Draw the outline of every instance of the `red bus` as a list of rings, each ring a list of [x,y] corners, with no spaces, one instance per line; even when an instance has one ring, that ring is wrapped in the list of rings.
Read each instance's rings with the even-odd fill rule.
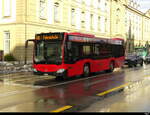
[[[29,41],[34,41],[35,45],[34,49],[33,62],[34,73],[36,74],[40,74],[41,75],[47,73],[45,74],[53,75],[59,78],[64,78],[71,77],[79,75],[89,76],[91,72],[92,73],[102,71],[113,72],[114,68],[121,67],[124,63],[124,55],[125,51],[124,46],[124,40],[120,38],[107,39],[105,38],[98,38],[93,35],[78,33],[73,33],[59,32],[61,33],[55,32],[57,33],[46,33],[36,34],[34,40],[27,40],[26,43],[26,49]]]

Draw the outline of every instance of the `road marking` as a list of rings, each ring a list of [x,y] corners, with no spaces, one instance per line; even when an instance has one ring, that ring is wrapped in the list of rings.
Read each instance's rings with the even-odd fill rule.
[[[143,76],[146,77],[150,77],[150,75],[145,75],[147,76]]]
[[[72,108],[72,106],[68,105],[69,106],[65,106],[52,111],[49,112],[51,112],[58,113],[56,112],[61,112],[68,109]]]
[[[102,96],[114,91],[122,88],[129,85],[129,83],[127,83],[125,84],[120,86],[109,90],[105,91],[101,93],[97,94],[97,96]]]

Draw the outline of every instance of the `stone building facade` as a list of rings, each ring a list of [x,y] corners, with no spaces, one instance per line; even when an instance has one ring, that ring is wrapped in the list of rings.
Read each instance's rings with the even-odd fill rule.
[[[126,40],[129,36],[129,33],[133,34],[136,40],[135,44],[140,42],[145,45],[145,41],[149,40],[149,30],[150,22],[149,24],[150,19],[148,13],[147,15],[141,12],[136,8],[129,4],[129,0],[0,0],[0,41],[1,45],[0,46],[0,50],[4,50],[4,54],[12,53],[18,60],[24,60],[24,51],[25,41],[29,39],[34,39],[35,34],[43,32],[80,32],[84,33],[93,34],[98,37],[103,37],[107,38],[116,37],[122,38]],[[29,47],[30,52],[28,56],[29,61],[32,57],[32,43],[30,49]],[[134,17],[130,15],[130,14],[136,15],[139,18],[129,19]],[[133,29],[130,33],[128,29]]]

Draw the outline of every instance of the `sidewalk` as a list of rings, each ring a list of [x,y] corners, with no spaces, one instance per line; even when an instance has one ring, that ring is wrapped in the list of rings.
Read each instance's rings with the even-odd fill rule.
[[[0,62],[0,74],[8,74],[12,73],[25,72],[31,72],[33,70],[32,67],[32,63],[29,63],[25,65],[23,62],[10,62],[2,61],[4,62]]]

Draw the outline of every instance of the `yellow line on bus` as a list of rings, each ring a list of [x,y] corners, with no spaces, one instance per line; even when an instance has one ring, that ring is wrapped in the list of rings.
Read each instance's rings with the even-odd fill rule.
[[[125,84],[120,86],[109,90],[105,91],[101,93],[97,94],[97,96],[102,96],[114,91],[122,88],[129,85],[129,83],[127,83]]]
[[[68,109],[72,108],[72,106],[68,105],[69,106],[65,106],[52,111],[49,112],[51,112],[58,113],[56,112],[61,112]]]

